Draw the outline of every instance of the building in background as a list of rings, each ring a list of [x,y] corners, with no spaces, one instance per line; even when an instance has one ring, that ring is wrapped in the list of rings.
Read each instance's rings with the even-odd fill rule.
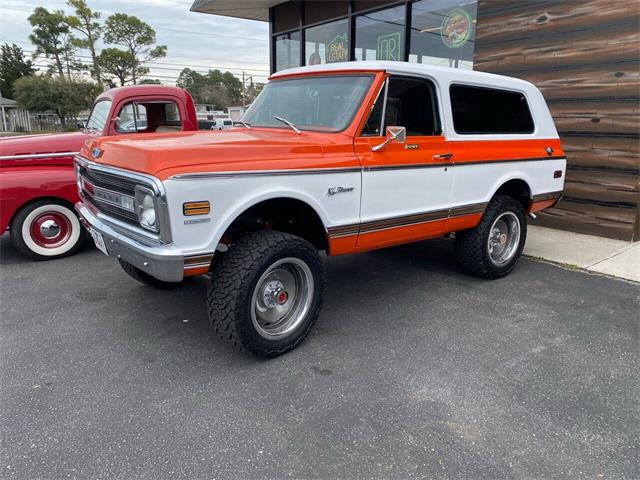
[[[537,222],[542,225],[629,240],[640,240],[640,9],[637,0],[499,0],[418,0],[414,1],[348,0],[317,1],[239,0],[195,0],[191,11],[265,21],[270,24],[270,67],[272,72],[291,67],[343,61],[372,60],[396,60],[474,69],[522,78],[536,84],[544,94],[554,117],[568,160],[565,197],[557,207],[541,214]]]

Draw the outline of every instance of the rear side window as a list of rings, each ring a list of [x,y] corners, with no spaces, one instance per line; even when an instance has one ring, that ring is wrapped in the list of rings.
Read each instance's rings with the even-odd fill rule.
[[[534,123],[525,95],[519,92],[459,85],[451,85],[450,91],[454,128],[457,134],[529,134],[534,132]]]

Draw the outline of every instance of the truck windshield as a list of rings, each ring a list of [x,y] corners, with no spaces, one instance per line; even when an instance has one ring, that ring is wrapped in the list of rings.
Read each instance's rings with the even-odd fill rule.
[[[318,76],[274,81],[266,85],[262,92],[243,116],[242,121],[253,126],[262,126],[283,128],[283,124],[273,117],[277,116],[286,119],[301,130],[315,130],[329,132],[338,132],[344,130],[352,120],[372,82],[372,75],[345,75],[341,76]]]
[[[109,100],[102,100],[95,103],[85,127],[90,130],[103,131],[104,127],[106,123],[111,106],[112,102]]]

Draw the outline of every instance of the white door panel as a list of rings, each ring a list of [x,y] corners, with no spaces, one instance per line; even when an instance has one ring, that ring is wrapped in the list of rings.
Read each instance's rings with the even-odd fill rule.
[[[452,172],[447,167],[432,167],[428,168],[385,169],[365,171],[363,175],[363,197],[361,218],[363,222],[380,219],[439,210],[448,208],[450,201],[450,192],[452,181]]]

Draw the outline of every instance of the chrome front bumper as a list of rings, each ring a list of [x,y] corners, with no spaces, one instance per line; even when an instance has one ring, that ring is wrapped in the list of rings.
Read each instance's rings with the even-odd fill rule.
[[[183,281],[185,265],[185,257],[181,254],[161,243],[154,244],[141,238],[135,239],[121,233],[99,217],[98,213],[93,211],[87,204],[80,202],[74,205],[81,221],[86,228],[97,232],[102,235],[109,256],[122,260],[134,266],[155,278],[167,282],[178,282]]]

